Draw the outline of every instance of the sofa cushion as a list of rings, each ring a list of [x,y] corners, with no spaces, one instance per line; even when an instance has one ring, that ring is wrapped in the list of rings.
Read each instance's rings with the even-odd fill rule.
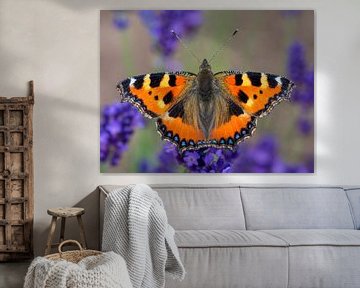
[[[230,229],[239,230],[245,229],[245,224],[239,187],[208,187],[204,186],[198,187],[194,186],[176,187],[158,187],[154,186],[153,189],[156,190],[163,201],[168,218],[169,223],[177,230],[212,230],[221,229],[226,230]]]
[[[247,229],[252,230],[281,229],[354,229],[354,224],[348,199],[343,189],[334,187],[330,188],[310,187],[293,188],[279,187],[241,187],[241,195],[243,203]]]
[[[337,288],[341,287],[352,288],[360,288],[360,250],[358,246],[325,246],[295,246],[289,247],[289,288],[302,288],[306,287],[327,288]]]
[[[331,229],[321,229],[316,230],[268,230],[262,231],[285,241],[290,245],[289,250],[289,288],[317,287],[320,288],[359,287],[360,279],[360,231],[356,230],[340,229],[335,230]]]
[[[338,246],[360,246],[360,231],[356,230],[340,229],[301,229],[297,230],[262,230],[262,232],[266,233],[282,240],[286,242],[290,246],[319,246],[325,245]]]
[[[269,246],[278,246],[285,247],[289,245],[286,242],[278,238],[263,232],[257,231],[231,230],[184,230],[182,231],[176,231],[175,237],[175,241],[178,247],[234,247]]]
[[[229,229],[240,230],[245,230],[245,223],[240,194],[240,188],[237,186],[229,186],[179,185],[150,185],[153,189],[157,191],[163,202],[167,215],[169,223],[177,230],[188,230],[205,229],[203,230],[221,229],[225,230]],[[121,185],[101,185],[101,190],[108,194],[122,187]]]
[[[181,259],[186,271],[186,275],[183,281],[173,280],[170,276],[166,280],[166,288],[215,288],[230,287],[237,288],[241,287],[256,288],[287,288],[288,280],[288,247],[208,247],[206,248],[179,248],[179,252]]]
[[[360,229],[360,188],[350,188],[352,189],[347,189],[346,192],[351,205],[352,210],[356,229]]]

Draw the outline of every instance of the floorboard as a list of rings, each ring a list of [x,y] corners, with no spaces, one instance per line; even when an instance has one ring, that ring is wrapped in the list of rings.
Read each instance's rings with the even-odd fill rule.
[[[23,287],[24,280],[27,270],[28,266],[30,265],[30,261],[26,261],[24,262],[0,263],[0,287],[13,288],[19,288]]]

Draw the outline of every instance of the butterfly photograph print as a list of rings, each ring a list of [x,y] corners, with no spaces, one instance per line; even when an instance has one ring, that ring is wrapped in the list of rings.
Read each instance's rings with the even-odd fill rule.
[[[101,116],[100,131],[100,169],[102,173],[301,173],[314,173],[314,12],[309,10],[275,11],[185,11],[177,10],[143,11],[100,11]]]
[[[186,72],[164,73],[153,73],[129,78],[119,83],[118,87],[123,101],[134,104],[145,117],[156,118],[157,129],[162,138],[174,144],[180,152],[209,147],[234,149],[238,143],[251,136],[256,128],[257,117],[262,117],[269,113],[274,106],[285,99],[289,99],[291,90],[294,84],[286,78],[277,75],[255,72],[244,72],[226,71],[213,74],[211,67],[206,59],[204,59],[197,74]]]

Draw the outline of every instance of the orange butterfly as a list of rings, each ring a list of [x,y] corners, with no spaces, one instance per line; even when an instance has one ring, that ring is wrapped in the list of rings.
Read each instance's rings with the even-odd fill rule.
[[[149,118],[157,118],[157,129],[162,138],[175,144],[181,152],[188,150],[206,147],[227,148],[232,149],[239,143],[253,134],[255,130],[258,117],[262,117],[269,113],[275,105],[285,99],[289,99],[294,83],[283,77],[271,74],[255,72],[242,72],[228,71],[213,73],[208,61],[204,59],[197,74],[186,72],[162,73],[154,73],[132,77],[120,82],[117,86],[123,101],[129,102],[136,106],[143,115]]]

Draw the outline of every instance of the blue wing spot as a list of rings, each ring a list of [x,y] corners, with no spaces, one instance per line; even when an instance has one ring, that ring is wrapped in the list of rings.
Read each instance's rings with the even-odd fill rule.
[[[189,140],[189,145],[194,146],[195,144],[193,140]]]
[[[171,131],[168,131],[166,135],[166,136],[171,138],[173,134]]]
[[[174,139],[175,142],[179,142],[179,136],[176,134],[173,139]]]
[[[184,140],[182,140],[180,145],[183,147],[186,147],[187,145],[186,141]]]
[[[220,144],[225,144],[226,143],[224,138],[221,138],[220,140]]]
[[[240,137],[239,133],[237,131],[234,136],[237,141]]]
[[[228,144],[232,145],[233,143],[234,145],[234,140],[230,137],[228,139]]]

